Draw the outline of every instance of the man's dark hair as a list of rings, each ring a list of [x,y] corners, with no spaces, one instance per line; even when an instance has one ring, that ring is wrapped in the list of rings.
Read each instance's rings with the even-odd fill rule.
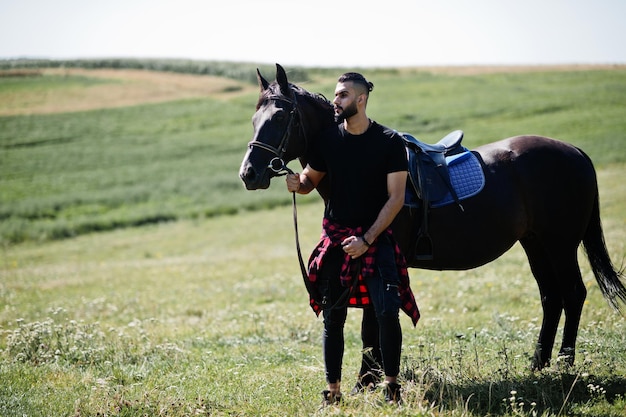
[[[340,76],[338,80],[341,83],[349,81],[353,82],[353,83],[362,85],[365,89],[367,96],[373,90],[374,84],[366,80],[362,74],[354,72],[349,72]]]

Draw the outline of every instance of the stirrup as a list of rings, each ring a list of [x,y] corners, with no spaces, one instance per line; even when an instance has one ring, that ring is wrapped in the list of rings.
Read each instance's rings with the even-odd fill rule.
[[[429,234],[420,234],[417,239],[415,246],[415,252],[414,256],[417,261],[431,261],[434,259],[433,250],[433,245],[432,240]]]

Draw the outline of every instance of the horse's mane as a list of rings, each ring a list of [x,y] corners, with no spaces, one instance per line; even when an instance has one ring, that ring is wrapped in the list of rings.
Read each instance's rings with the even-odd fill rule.
[[[312,103],[321,110],[326,111],[332,111],[333,105],[323,94],[310,92],[307,90],[295,84],[289,83],[290,89],[298,96],[310,99],[308,102]],[[284,97],[277,82],[272,82],[267,89],[263,91],[260,96],[256,107],[257,111],[267,99],[278,97]]]

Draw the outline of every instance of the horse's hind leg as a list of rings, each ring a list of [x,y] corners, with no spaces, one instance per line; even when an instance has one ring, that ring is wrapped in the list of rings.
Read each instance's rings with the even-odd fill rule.
[[[559,354],[569,365],[574,364],[576,340],[582,312],[587,293],[581,274],[577,259],[576,250],[571,250],[569,254],[565,254],[554,261],[556,267],[559,272],[560,280],[562,286],[563,306],[565,313],[565,320],[562,343]]]
[[[567,357],[568,363],[573,363],[575,350],[575,345],[581,313],[586,293],[576,258],[576,250],[569,250],[569,255],[562,250],[557,253],[546,250],[541,242],[536,239],[523,239],[521,242],[528,256],[531,269],[539,287],[543,311],[544,315],[537,345],[534,354],[532,364],[532,369],[540,369],[549,365],[552,351],[562,311],[565,311],[565,321],[562,344],[558,355]]]

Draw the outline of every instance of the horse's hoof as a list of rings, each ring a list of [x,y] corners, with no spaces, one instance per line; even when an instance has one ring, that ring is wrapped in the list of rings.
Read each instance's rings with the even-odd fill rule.
[[[550,366],[550,358],[544,358],[543,351],[541,344],[537,344],[533,357],[531,361],[531,371],[540,371],[545,368]]]
[[[572,366],[574,365],[575,355],[575,349],[573,348],[562,348],[559,353],[557,359],[558,364],[567,368]]]
[[[545,368],[550,367],[550,361],[548,360],[546,361],[538,360],[534,358],[531,362],[530,370],[533,372],[541,371]]]

